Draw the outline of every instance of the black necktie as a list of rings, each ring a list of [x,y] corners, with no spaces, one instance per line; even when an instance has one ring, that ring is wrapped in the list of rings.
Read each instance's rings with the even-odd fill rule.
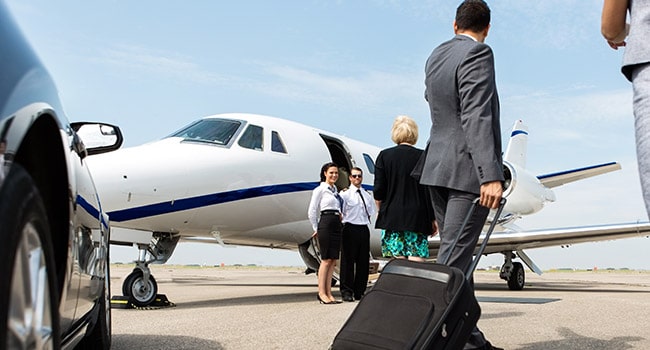
[[[360,188],[357,191],[357,192],[360,196],[363,203],[363,206],[366,213],[368,217],[369,223],[370,221],[370,215],[367,208],[363,195]]]

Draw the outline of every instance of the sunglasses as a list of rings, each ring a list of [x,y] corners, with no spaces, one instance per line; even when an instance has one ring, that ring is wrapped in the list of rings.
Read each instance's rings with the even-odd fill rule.
[[[350,175],[352,178],[360,178],[364,177],[360,174],[354,174]]]

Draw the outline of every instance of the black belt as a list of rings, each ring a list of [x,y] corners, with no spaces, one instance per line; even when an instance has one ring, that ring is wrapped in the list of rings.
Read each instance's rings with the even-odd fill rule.
[[[339,215],[339,211],[337,210],[324,210],[320,212],[322,216],[323,215]]]
[[[344,225],[348,225],[353,226],[364,227],[368,225],[366,224],[355,224],[347,222],[345,222]]]

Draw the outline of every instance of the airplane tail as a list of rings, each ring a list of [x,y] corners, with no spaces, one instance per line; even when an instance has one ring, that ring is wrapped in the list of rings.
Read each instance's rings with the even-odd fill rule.
[[[527,145],[528,137],[528,127],[524,124],[522,120],[517,120],[514,125],[506,151],[504,156],[504,160],[512,164],[515,164],[521,168],[525,168],[526,164]]]

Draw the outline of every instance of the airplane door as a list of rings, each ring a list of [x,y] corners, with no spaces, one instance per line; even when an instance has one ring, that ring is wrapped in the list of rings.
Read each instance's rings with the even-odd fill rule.
[[[339,168],[339,177],[336,183],[337,189],[342,189],[346,188],[350,185],[349,178],[350,169],[356,165],[346,145],[340,140],[326,135],[320,134],[327,147],[333,162],[337,164]]]

